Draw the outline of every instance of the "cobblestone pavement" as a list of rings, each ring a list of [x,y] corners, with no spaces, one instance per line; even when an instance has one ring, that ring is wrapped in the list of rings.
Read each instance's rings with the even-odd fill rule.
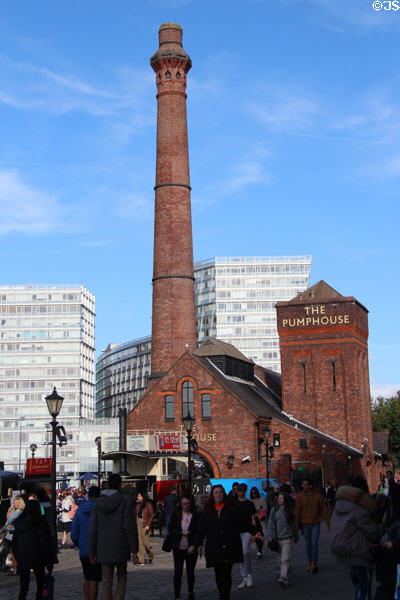
[[[314,576],[305,572],[307,564],[303,538],[295,547],[292,560],[292,577],[288,587],[282,590],[276,582],[279,573],[275,554],[265,548],[263,560],[257,560],[254,547],[253,573],[254,587],[250,589],[238,590],[237,586],[240,581],[239,566],[235,565],[233,571],[233,585],[232,600],[279,600],[283,598],[293,600],[350,600],[354,595],[347,568],[339,565],[330,554],[327,547],[327,536],[324,530],[320,540],[320,572]],[[140,567],[129,564],[128,571],[128,587],[126,600],[142,600],[146,597],[150,600],[173,600],[172,576],[173,578],[172,555],[161,551],[162,540],[157,536],[151,538],[155,556],[154,564]],[[82,576],[78,552],[72,549],[62,550],[59,557],[60,564],[55,566],[55,600],[82,600]],[[215,584],[213,570],[205,568],[205,559],[200,558],[196,568],[196,600],[218,600]],[[0,600],[17,600],[19,587],[18,578],[0,574]],[[27,600],[34,600],[36,586],[31,573],[31,587]],[[182,599],[187,598],[185,573],[182,588]]]

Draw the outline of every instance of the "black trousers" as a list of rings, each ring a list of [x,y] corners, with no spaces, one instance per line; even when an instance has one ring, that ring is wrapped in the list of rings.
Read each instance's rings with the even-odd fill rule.
[[[230,595],[232,583],[232,571],[233,563],[222,563],[214,566],[217,587],[219,592],[220,600],[230,600]]]
[[[30,577],[30,569],[19,569],[20,587],[20,591],[19,595],[18,600],[26,600],[27,595],[28,593]],[[45,577],[45,571],[44,566],[40,566],[33,569],[36,579],[37,589],[36,596],[36,600],[42,600],[43,596],[43,588]]]
[[[192,554],[188,554],[187,550],[173,549],[174,567],[174,588],[175,598],[180,598],[181,584],[184,564],[186,561],[186,569],[188,585],[188,592],[193,593],[195,578],[194,572],[197,560],[197,552]]]

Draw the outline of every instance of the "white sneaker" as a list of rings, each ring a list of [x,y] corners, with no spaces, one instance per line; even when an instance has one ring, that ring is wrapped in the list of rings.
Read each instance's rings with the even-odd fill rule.
[[[247,585],[247,587],[251,587],[253,586],[253,582],[252,575],[250,574],[248,574],[246,579]]]
[[[242,589],[246,587],[247,585],[247,578],[244,578],[240,584],[238,585],[238,589]]]

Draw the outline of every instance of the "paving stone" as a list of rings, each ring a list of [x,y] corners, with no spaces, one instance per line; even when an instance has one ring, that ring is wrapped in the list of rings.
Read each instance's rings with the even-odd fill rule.
[[[295,600],[349,600],[354,594],[347,568],[338,564],[329,552],[326,532],[322,531],[320,543],[320,572],[314,576],[306,573],[307,562],[304,541],[302,537],[294,549],[292,563],[292,574],[289,586],[283,589],[276,582],[279,572],[275,554],[265,548],[263,560],[257,560],[254,546],[253,571],[254,586],[250,589],[237,590],[240,579],[239,566],[235,565],[233,571],[233,583],[232,600],[260,600],[280,598]],[[172,553],[164,553],[161,549],[163,539],[158,537],[151,538],[155,556],[153,564],[140,567],[129,564],[128,571],[128,585],[126,600],[173,600],[173,562]],[[72,549],[62,550],[59,556],[60,563],[55,568],[55,600],[82,600],[82,575],[78,552]],[[206,569],[204,557],[198,560],[196,571],[196,600],[218,600],[213,569]],[[17,577],[9,577],[0,573],[0,600],[17,600],[19,583]],[[28,600],[34,600],[36,585],[32,574]],[[182,600],[187,597],[186,577],[184,572],[182,591]]]

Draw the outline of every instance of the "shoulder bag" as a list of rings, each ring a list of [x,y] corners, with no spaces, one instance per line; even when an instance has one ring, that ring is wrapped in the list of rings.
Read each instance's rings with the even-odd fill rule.
[[[268,545],[267,543],[269,549],[274,552],[278,552],[279,550],[279,544],[277,534],[276,520],[275,513],[275,509],[273,514],[271,514],[271,519],[273,519],[274,526],[275,532],[275,537],[268,541]]]

